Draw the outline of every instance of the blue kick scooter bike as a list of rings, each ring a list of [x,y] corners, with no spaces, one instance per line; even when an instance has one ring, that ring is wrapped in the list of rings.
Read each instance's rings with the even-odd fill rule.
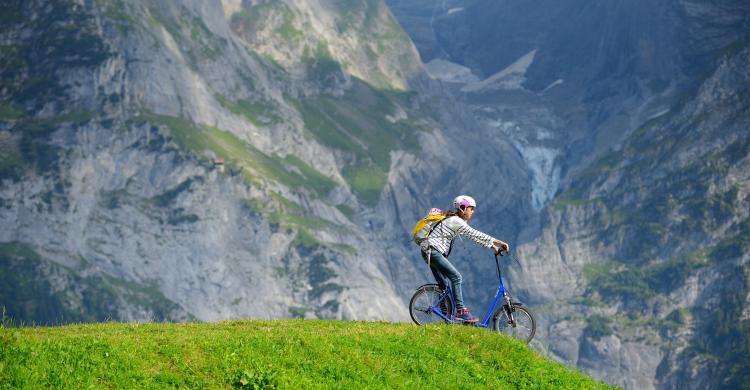
[[[497,292],[490,306],[487,310],[482,321],[470,325],[477,327],[487,328],[500,333],[504,333],[527,343],[531,341],[535,333],[535,320],[531,312],[519,302],[514,302],[504,284],[498,258],[502,253],[495,255],[495,259],[499,285]],[[444,291],[436,284],[432,283],[419,286],[410,301],[409,307],[412,320],[418,325],[444,322],[454,324],[463,324],[461,320],[456,320],[456,312],[453,295],[450,286]]]

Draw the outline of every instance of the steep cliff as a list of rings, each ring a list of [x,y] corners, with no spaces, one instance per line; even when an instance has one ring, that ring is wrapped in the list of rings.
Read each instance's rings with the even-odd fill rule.
[[[383,202],[398,159],[412,159],[420,144],[420,134],[442,132],[424,101],[406,88],[422,68],[416,51],[382,1],[334,2],[148,1],[150,2],[102,1],[10,2],[2,19],[1,191],[3,294],[0,298],[10,318],[48,323],[88,320],[197,319],[307,317],[405,320],[403,293],[394,287],[388,260],[381,253],[383,217],[371,211]]]
[[[483,127],[510,142],[522,157],[530,175],[531,210],[516,213],[522,222],[510,231],[525,265],[522,271],[509,267],[516,293],[535,308],[543,323],[537,348],[546,349],[554,357],[626,388],[673,388],[738,387],[747,381],[746,350],[748,287],[747,215],[748,41],[750,8],[744,1],[704,2],[676,1],[607,5],[589,2],[447,1],[417,8],[413,2],[390,0],[389,4],[414,39],[432,77],[440,79]]]
[[[588,371],[635,389],[657,385],[669,388],[697,388],[735,386],[748,382],[747,337],[750,272],[748,206],[750,147],[746,133],[749,123],[747,92],[750,82],[746,69],[750,63],[750,45],[725,56],[716,69],[689,98],[666,114],[653,118],[627,138],[620,149],[611,151],[570,179],[570,183],[543,214],[542,235],[518,249],[530,263],[531,274],[548,275],[551,267],[558,277],[529,278],[522,288],[543,304],[552,352]]]

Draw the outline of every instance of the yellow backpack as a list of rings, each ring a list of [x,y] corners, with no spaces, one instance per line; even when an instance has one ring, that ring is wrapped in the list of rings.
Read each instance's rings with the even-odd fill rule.
[[[440,209],[432,208],[426,216],[417,222],[411,232],[412,239],[417,245],[421,245],[422,242],[427,239],[437,225],[447,217]]]

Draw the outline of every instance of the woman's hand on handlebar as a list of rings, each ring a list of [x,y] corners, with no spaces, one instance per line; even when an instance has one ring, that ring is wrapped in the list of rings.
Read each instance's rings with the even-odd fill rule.
[[[509,251],[509,245],[506,243],[500,240],[494,240],[493,243],[492,249],[494,250],[496,255],[498,255],[502,256]],[[493,245],[496,244],[498,245]]]
[[[509,251],[509,249],[510,249],[508,244],[501,240],[496,239],[493,243],[496,244],[498,244],[500,248],[501,248],[505,251]]]

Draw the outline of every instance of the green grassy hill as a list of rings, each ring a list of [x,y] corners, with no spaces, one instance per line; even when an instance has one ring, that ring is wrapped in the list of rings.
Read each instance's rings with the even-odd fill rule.
[[[609,386],[546,359],[515,340],[479,329],[457,326],[418,327],[410,324],[295,320],[280,321],[244,321],[168,324],[106,323],[52,327],[28,327],[0,328],[0,388],[233,388],[455,388],[605,388]]]

